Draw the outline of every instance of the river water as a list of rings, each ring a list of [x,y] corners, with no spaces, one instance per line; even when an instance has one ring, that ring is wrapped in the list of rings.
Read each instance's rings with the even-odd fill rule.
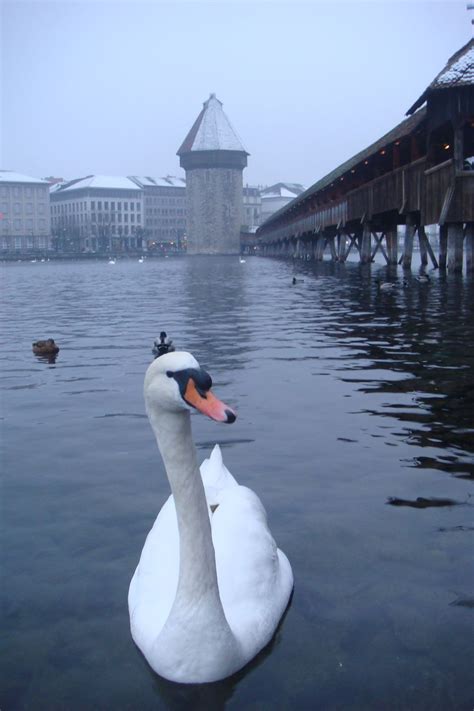
[[[474,408],[474,281],[433,271],[429,284],[418,283],[413,272],[402,288],[402,272],[378,266],[297,263],[250,257],[241,265],[237,258],[194,258],[148,261],[12,264],[2,266],[3,290],[1,372],[2,402],[4,653],[0,702],[1,711],[213,709],[284,710],[472,709],[472,626],[474,614],[473,544]],[[220,425],[196,414],[192,419],[199,457],[206,457],[215,441],[221,444],[226,464],[240,483],[253,487],[265,505],[273,535],[292,563],[296,583],[291,605],[271,645],[241,673],[223,682],[197,687],[168,683],[152,673],[130,638],[126,592],[147,533],[169,490],[163,467],[144,409],[141,386],[155,336],[164,328],[180,349],[190,350],[213,377],[215,393],[239,412],[233,426]],[[52,336],[62,348],[55,363],[42,362],[31,353],[31,341]],[[376,276],[398,283],[394,292],[378,291]]]

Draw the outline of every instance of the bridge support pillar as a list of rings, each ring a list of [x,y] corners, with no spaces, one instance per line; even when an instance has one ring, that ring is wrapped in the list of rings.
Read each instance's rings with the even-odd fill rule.
[[[398,239],[397,226],[395,225],[386,230],[386,238],[388,261],[388,265],[396,265],[398,262]]]
[[[416,229],[413,218],[411,216],[407,216],[405,228],[404,246],[404,250],[402,258],[402,265],[404,269],[410,269],[411,267],[413,248],[414,235]]]
[[[463,242],[464,236],[462,223],[450,223],[448,226],[448,270],[454,272],[462,272],[463,258]]]
[[[421,265],[425,267],[428,263],[427,239],[424,227],[420,225],[418,228],[418,235],[419,247],[420,253]]]
[[[367,221],[363,226],[363,230],[362,235],[360,257],[361,263],[365,264],[371,262],[371,230],[370,225]]]
[[[345,262],[346,242],[346,233],[344,229],[343,229],[338,232],[337,239],[337,258],[339,262]]]
[[[466,256],[466,271],[470,273],[474,272],[474,223],[466,223],[465,234]]]
[[[439,268],[445,270],[447,265],[447,226],[443,224],[439,228]]]

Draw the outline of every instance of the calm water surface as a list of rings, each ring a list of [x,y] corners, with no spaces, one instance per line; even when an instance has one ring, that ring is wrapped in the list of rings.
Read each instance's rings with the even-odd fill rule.
[[[428,286],[411,279],[408,288],[380,294],[374,281],[377,275],[401,282],[401,271],[389,273],[380,265],[297,264],[270,260],[196,257],[145,262],[12,264],[2,266],[4,299],[1,362],[3,466],[3,511],[4,652],[0,705],[2,711],[213,709],[286,710],[381,709],[472,710],[472,632],[474,616],[473,544],[474,408],[474,282],[466,278],[434,274]],[[292,563],[296,585],[290,608],[272,644],[240,674],[220,683],[194,687],[168,683],[152,673],[130,638],[126,592],[147,533],[169,490],[163,467],[144,411],[142,385],[154,337],[164,328],[179,347],[191,351],[212,375],[216,393],[238,411],[237,423],[227,427],[193,415],[194,433],[201,459],[219,441],[228,467],[240,482],[256,490],[266,507],[273,535]],[[31,341],[51,336],[62,346],[56,363],[41,362],[31,353]],[[451,499],[453,505],[422,508],[386,505],[389,496],[413,503],[417,497]],[[291,285],[293,273],[305,281]]]

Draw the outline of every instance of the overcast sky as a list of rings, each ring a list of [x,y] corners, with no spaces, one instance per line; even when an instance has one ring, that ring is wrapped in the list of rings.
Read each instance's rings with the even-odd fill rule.
[[[182,175],[176,152],[211,92],[215,92],[250,156],[243,182],[264,185],[280,181],[299,182],[308,186],[395,126],[453,53],[471,38],[472,32],[466,1],[340,2],[283,0],[219,2],[149,0],[30,2],[2,0],[2,138],[0,167],[39,177],[54,175],[70,179],[90,174],[121,175]]]

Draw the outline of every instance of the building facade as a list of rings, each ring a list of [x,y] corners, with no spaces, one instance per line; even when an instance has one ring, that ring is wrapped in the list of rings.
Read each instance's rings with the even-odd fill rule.
[[[100,176],[90,176],[83,178],[52,186],[50,191],[51,209],[51,226],[53,247],[58,251],[84,253],[82,252],[119,253],[144,250],[146,244],[146,236],[144,222],[144,191],[131,179],[124,177]]]
[[[50,249],[51,243],[51,232],[49,202],[49,185],[47,181],[27,176],[12,171],[0,170],[0,252],[44,252]]]
[[[257,227],[261,224],[262,203],[260,188],[258,187],[247,185],[243,187],[243,202],[242,225],[242,230],[245,232]]]
[[[240,232],[242,223],[243,193],[243,184],[242,173],[247,164],[247,153],[222,108],[222,104],[212,93],[176,154],[180,157],[180,165],[186,170],[187,254],[238,254],[240,250]]]
[[[143,190],[144,202],[144,220],[146,247],[149,252],[158,251],[183,251],[186,246],[185,232],[186,224],[186,179],[173,176],[168,176],[164,178],[158,178],[139,176],[129,176]]]

